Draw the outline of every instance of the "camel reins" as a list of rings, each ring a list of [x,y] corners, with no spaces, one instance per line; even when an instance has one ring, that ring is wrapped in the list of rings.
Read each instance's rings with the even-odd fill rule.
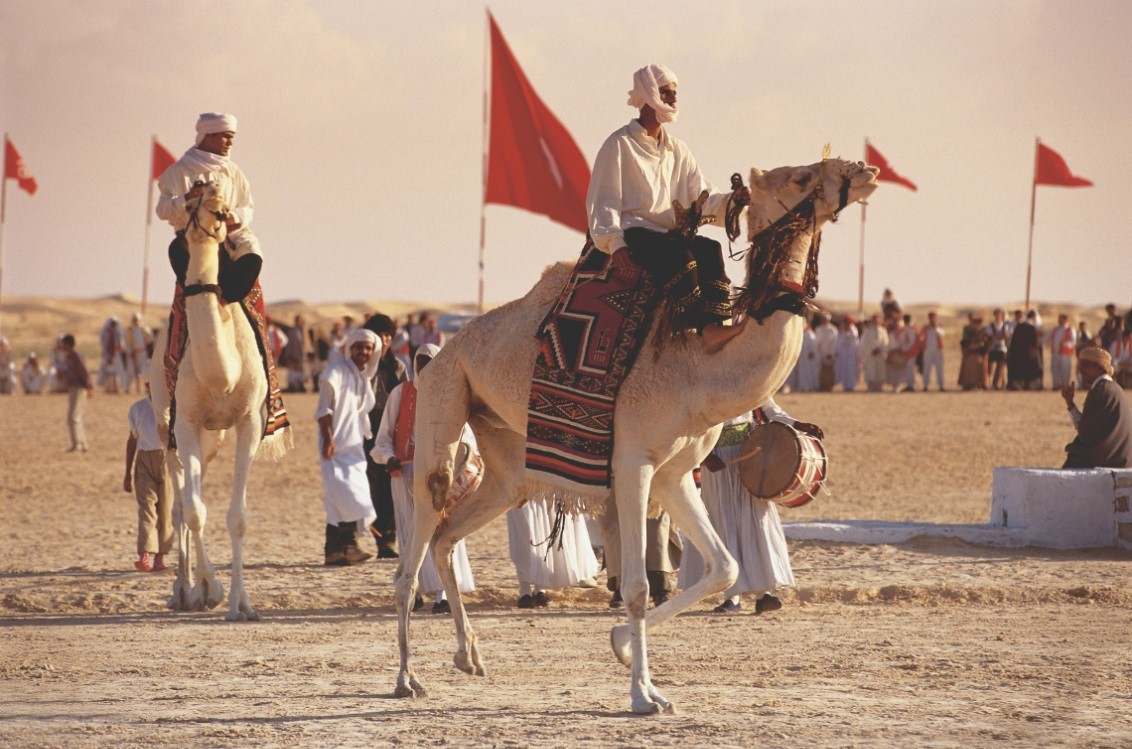
[[[780,199],[775,199],[786,212],[778,219],[757,233],[748,247],[738,252],[729,252],[731,259],[740,259],[753,252],[748,264],[748,286],[741,289],[734,302],[760,324],[775,311],[785,311],[802,316],[809,299],[814,299],[818,289],[818,261],[821,233],[817,228],[816,202],[820,200],[830,209],[824,195],[824,180],[819,180],[818,184],[792,208],[788,208]],[[783,277],[793,238],[809,227],[810,246],[802,285],[786,281]],[[831,210],[833,223],[847,204],[852,180],[843,176],[837,208]],[[755,261],[768,271],[762,274],[765,280],[756,291],[752,271]]]
[[[195,296],[204,293],[211,293],[216,295],[219,299],[224,300],[222,289],[218,284],[202,284],[198,283],[184,286],[183,292],[185,297]],[[195,206],[191,208],[185,207],[190,216],[187,224],[200,230],[210,237],[220,242],[219,230],[215,233],[211,232],[199,222],[198,213],[204,198],[202,194],[196,200]],[[223,211],[209,211],[218,221],[225,222],[228,217],[228,213]],[[204,186],[203,182],[197,181],[194,186]]]

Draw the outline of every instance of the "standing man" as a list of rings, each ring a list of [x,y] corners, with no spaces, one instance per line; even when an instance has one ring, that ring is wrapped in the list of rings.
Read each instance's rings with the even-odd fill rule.
[[[374,404],[374,396],[369,382],[377,368],[378,337],[371,331],[359,328],[346,341],[347,358],[330,364],[322,373],[319,388],[319,398],[315,416],[319,432],[320,469],[324,486],[323,500],[327,518],[325,548],[325,566],[345,566],[363,562],[373,556],[357,546],[357,531],[368,527],[374,518],[366,472],[364,441],[372,436],[368,415]]]
[[[1077,431],[1077,437],[1064,448],[1068,454],[1063,468],[1132,468],[1132,412],[1122,390],[1112,379],[1114,370],[1108,352],[1096,347],[1088,347],[1081,350],[1078,364],[1083,387],[1088,393],[1081,411],[1074,404],[1075,384],[1071,381],[1060,390],[1067,405],[1070,417]]]
[[[635,72],[628,104],[641,111],[638,117],[606,138],[595,161],[587,197],[590,238],[597,249],[611,255],[623,249],[651,276],[656,287],[664,290],[671,315],[672,332],[692,327],[702,334],[704,350],[710,354],[719,350],[744,327],[746,320],[731,326],[722,325],[732,317],[730,287],[719,243],[707,238],[678,231],[674,200],[689,209],[706,190],[707,194],[701,215],[724,227],[728,208],[748,205],[751,194],[746,186],[733,192],[717,192],[705,178],[687,146],[663,127],[677,119],[677,77],[669,68],[653,64]]]
[[[1051,353],[1050,359],[1051,367],[1052,387],[1059,389],[1071,382],[1072,365],[1077,346],[1077,337],[1076,330],[1068,323],[1068,314],[1059,314],[1057,327],[1049,333],[1048,339]]]
[[[818,381],[818,390],[822,392],[830,392],[835,384],[835,364],[838,333],[831,322],[831,315],[827,311],[814,316],[814,333],[820,365]]]
[[[306,346],[307,332],[305,322],[301,315],[294,315],[293,326],[287,334],[287,341],[282,350],[283,363],[287,370],[287,392],[306,392]]]
[[[893,328],[889,334],[889,343],[886,357],[888,372],[888,381],[894,392],[907,392],[914,391],[915,385],[915,352],[917,337],[915,330],[909,325],[904,317],[897,316]]]
[[[928,316],[928,324],[920,331],[920,347],[923,353],[922,377],[924,391],[928,390],[932,370],[935,370],[938,390],[946,390],[943,383],[944,347],[944,331],[938,323],[938,315],[936,311],[929,311]]]
[[[85,409],[85,399],[93,396],[93,384],[82,357],[75,351],[75,338],[70,334],[65,334],[61,340],[64,366],[60,373],[68,394],[68,406],[67,419],[71,441],[69,452],[86,452],[88,448],[86,441],[83,420]]]
[[[130,325],[126,332],[126,339],[125,350],[127,358],[127,377],[129,381],[126,388],[128,392],[135,385],[139,394],[143,392],[143,378],[148,374],[149,360],[149,347],[152,342],[152,337],[142,324],[140,313],[135,312],[132,316]]]
[[[1006,362],[1008,345],[1013,329],[1010,323],[1006,321],[1004,309],[998,308],[993,311],[993,321],[986,326],[986,332],[990,340],[990,347],[987,358],[987,379],[994,390],[1001,390],[1005,388],[1007,379],[1006,374]]]
[[[863,374],[868,392],[882,392],[886,376],[886,354],[889,343],[888,333],[883,323],[882,315],[878,313],[873,315],[871,319],[866,325],[860,343],[860,349],[863,362]]]
[[[366,439],[364,446],[367,461],[366,470],[371,500],[376,517],[371,529],[376,541],[378,558],[398,558],[395,511],[392,493],[391,478],[385,464],[376,462],[371,455],[390,394],[397,386],[408,380],[407,369],[391,348],[393,337],[398,328],[391,318],[380,313],[374,313],[363,326],[378,336],[379,346],[377,370],[369,381],[376,400],[368,415],[372,436]]]
[[[163,559],[172,549],[174,537],[172,518],[172,498],[164,446],[159,438],[148,383],[146,383],[146,395],[134,403],[128,411],[129,434],[126,445],[126,469],[122,489],[128,493],[133,491],[138,505],[137,551],[138,557],[133,566],[143,572],[159,572],[167,569]]]
[[[262,263],[262,253],[259,242],[250,229],[254,208],[249,182],[242,171],[228,156],[236,136],[237,120],[232,114],[203,113],[196,123],[196,142],[178,161],[165,170],[158,181],[160,195],[155,214],[170,224],[178,234],[169,248],[170,262],[182,287],[188,261],[187,244],[183,234],[189,220],[188,203],[203,195],[204,183],[218,183],[229,210],[227,218],[227,239],[222,246],[232,263],[221,275],[219,283],[227,301],[240,301],[249,293],[257,282]]]

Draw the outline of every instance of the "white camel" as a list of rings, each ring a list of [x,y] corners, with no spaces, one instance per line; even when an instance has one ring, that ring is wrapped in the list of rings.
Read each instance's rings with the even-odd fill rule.
[[[773,311],[759,323],[752,321],[723,350],[708,357],[695,337],[670,340],[657,349],[651,333],[618,394],[614,415],[613,496],[619,517],[622,549],[622,591],[629,623],[614,627],[611,638],[616,657],[631,668],[631,708],[636,713],[671,712],[671,703],[650,683],[645,632],[734,582],[738,569],[711,525],[691,474],[717,441],[721,422],[759,406],[783,384],[800,351],[803,319],[789,311]],[[395,694],[404,698],[425,694],[409,663],[408,623],[418,570],[430,542],[450,600],[457,633],[456,665],[468,674],[486,673],[448,561],[454,543],[546,487],[528,479],[524,458],[528,398],[537,347],[534,332],[567,283],[572,265],[564,262],[549,269],[529,294],[470,322],[438,355],[417,381],[415,519],[410,543],[406,545],[396,586],[401,666]],[[807,276],[807,265],[823,224],[848,204],[867,198],[876,188],[876,168],[831,158],[810,166],[751,171],[747,234],[771,252],[749,254],[747,286],[753,288],[739,300],[745,309],[762,307],[770,299],[792,296],[797,310],[804,282],[816,282],[816,261]],[[646,614],[645,521],[650,500],[665,509],[706,560],[707,572],[699,582]],[[473,426],[486,466],[484,482],[478,491],[450,509],[443,502],[452,480],[458,432],[466,420]],[[775,272],[759,296],[764,259]],[[608,490],[604,496],[589,496],[584,502],[593,509],[610,498]]]
[[[223,587],[205,550],[203,534],[207,512],[202,495],[202,478],[228,429],[235,429],[237,451],[227,523],[232,547],[231,581],[227,621],[257,620],[259,616],[251,605],[243,581],[243,548],[247,525],[246,490],[250,466],[259,449],[264,428],[267,382],[252,326],[239,303],[224,301],[219,288],[220,245],[225,241],[227,208],[217,185],[209,184],[200,198],[186,207],[192,215],[186,230],[189,258],[185,279],[185,308],[188,338],[176,382],[174,432],[177,450],[169,450],[167,462],[172,475],[176,506],[180,508],[178,572],[168,606],[175,610],[198,610],[216,607],[224,597]],[[158,365],[150,384],[160,438],[167,440],[170,411],[170,394]],[[162,362],[167,338],[161,334],[155,344],[153,362]]]

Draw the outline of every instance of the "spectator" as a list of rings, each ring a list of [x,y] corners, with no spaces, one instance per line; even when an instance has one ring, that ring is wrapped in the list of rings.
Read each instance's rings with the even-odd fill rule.
[[[938,321],[938,313],[931,310],[928,314],[928,324],[924,326],[919,336],[919,348],[922,354],[922,378],[924,391],[929,390],[929,383],[933,369],[936,375],[937,386],[940,391],[946,390],[943,383],[944,349],[944,332]]]
[[[65,334],[60,341],[64,355],[64,368],[61,374],[69,395],[67,419],[71,441],[69,452],[86,452],[88,448],[86,440],[83,419],[85,408],[85,399],[93,396],[93,383],[83,360],[75,349],[75,339],[71,334]]]
[[[6,337],[0,337],[0,394],[12,395],[15,390],[15,368],[9,342]]]
[[[1008,375],[1008,390],[1041,390],[1043,377],[1040,341],[1036,327],[1030,319],[1024,319],[1015,326],[1007,353]]]
[[[111,394],[116,394],[125,389],[126,384],[123,357],[124,335],[116,316],[109,316],[106,321],[100,333],[101,359],[99,373],[99,384],[103,385],[105,392]]]
[[[301,315],[295,315],[293,325],[286,333],[287,339],[282,351],[283,363],[287,370],[287,386],[285,392],[306,392],[306,341],[307,335],[306,324]]]
[[[915,390],[915,361],[917,336],[915,330],[909,325],[904,317],[897,316],[894,327],[889,333],[889,341],[886,357],[889,384],[893,387],[894,392],[909,392]]]
[[[860,357],[860,346],[858,332],[853,318],[845,314],[841,323],[841,330],[837,338],[835,352],[835,370],[836,378],[846,392],[854,391],[861,372]]]
[[[1013,329],[1012,324],[1005,319],[1004,309],[998,308],[994,310],[992,322],[987,325],[986,332],[989,337],[989,348],[986,361],[987,369],[987,378],[990,382],[991,387],[996,390],[1003,390],[1006,385],[1006,358],[1009,343]]]
[[[364,327],[378,336],[379,343],[377,371],[369,381],[376,400],[368,415],[372,436],[365,441],[366,471],[370,495],[376,517],[371,529],[374,534],[379,558],[398,558],[396,520],[392,494],[391,478],[385,464],[376,462],[371,455],[389,397],[393,390],[408,379],[407,372],[403,364],[394,354],[391,347],[392,340],[397,328],[393,320],[384,314],[376,313],[367,320]]]
[[[43,392],[48,380],[48,372],[40,362],[35,351],[29,353],[28,357],[23,366],[20,373],[21,386],[26,394],[39,394]]]
[[[1047,335],[1050,351],[1051,375],[1051,387],[1059,389],[1071,382],[1073,358],[1077,350],[1077,332],[1069,323],[1067,314],[1061,313],[1058,317],[1058,326]]]
[[[818,390],[825,392],[831,391],[835,383],[835,359],[838,334],[831,322],[831,315],[827,311],[813,316],[813,327],[819,364]]]
[[[146,395],[131,406],[128,413],[129,433],[126,445],[126,467],[122,490],[128,493],[133,491],[138,505],[137,548],[138,558],[134,565],[137,570],[145,572],[159,572],[167,569],[163,559],[173,547],[172,496],[167,469],[165,447],[158,436],[156,420],[147,383]]]
[[[134,312],[131,318],[131,324],[125,332],[124,354],[126,359],[126,365],[127,391],[136,386],[136,390],[139,394],[143,392],[143,378],[147,375],[149,366],[149,354],[152,344],[152,335],[142,324],[140,313]]]
[[[882,391],[887,372],[886,355],[889,343],[888,333],[883,323],[882,317],[879,313],[874,315],[866,326],[861,339],[860,349],[863,360],[863,373],[868,392],[878,392]]]
[[[1095,347],[1082,349],[1079,359],[1079,370],[1087,393],[1082,410],[1078,410],[1074,402],[1075,385],[1072,381],[1061,390],[1077,433],[1075,439],[1066,446],[1067,458],[1062,468],[1132,468],[1132,412],[1121,388],[1112,380],[1113,368],[1110,355],[1102,349]]]
[[[960,343],[962,355],[958,384],[964,391],[987,388],[987,356],[992,344],[992,326],[983,327],[983,317],[973,312],[968,314],[968,322],[963,329]],[[996,310],[996,319],[1002,317],[1002,310]]]

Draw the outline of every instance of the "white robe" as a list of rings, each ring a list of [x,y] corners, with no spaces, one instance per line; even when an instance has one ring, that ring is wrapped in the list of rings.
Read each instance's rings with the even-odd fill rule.
[[[324,487],[323,498],[328,524],[335,525],[343,522],[362,521],[363,527],[373,521],[376,516],[370,497],[363,440],[370,435],[366,394],[370,386],[352,360],[342,360],[326,368],[320,378],[319,399],[315,415],[316,420],[331,414],[331,431],[335,448],[333,457],[329,460],[323,459],[319,444],[320,468]]]
[[[835,349],[835,371],[836,379],[842,386],[845,391],[854,391],[860,375],[860,363],[858,333],[855,326],[851,325],[847,329],[840,332],[837,338]]]
[[[391,476],[391,484],[397,533],[403,557],[412,545],[412,535],[414,526],[413,467],[412,462],[405,464],[400,476]],[[394,456],[394,431],[399,415],[404,384],[400,384],[392,390],[388,397],[371,455],[376,462],[384,464]],[[474,590],[474,579],[468,558],[464,538],[453,546],[452,565],[460,593],[467,593]],[[418,576],[418,589],[422,594],[433,595],[443,591],[443,585],[436,566],[431,547],[424,560]],[[476,446],[475,438],[469,426],[465,423],[460,439],[475,450]]]
[[[801,392],[810,392],[817,391],[819,386],[820,366],[816,337],[813,331],[808,327],[804,330],[802,345],[797,364],[797,390]]]
[[[715,473],[703,469],[701,494],[712,525],[739,566],[739,574],[735,584],[723,593],[728,598],[749,592],[759,594],[773,591],[781,587],[791,587],[795,584],[789,560],[787,544],[776,504],[754,498],[741,482],[737,463],[728,463],[725,468]],[[686,589],[701,579],[704,573],[704,559],[690,543],[684,543],[684,554],[678,578],[678,587]],[[762,408],[770,419],[791,425],[795,422],[770,399]],[[742,452],[742,444],[715,448],[712,453],[725,462],[737,458]],[[749,413],[724,423],[730,425],[753,421]]]
[[[863,363],[863,373],[865,381],[870,390],[878,390],[882,388],[887,375],[886,355],[889,342],[887,330],[882,326],[869,323],[865,328],[860,341],[860,350]]]
[[[531,585],[538,589],[558,589],[570,587],[598,573],[598,563],[592,547],[587,525],[582,515],[567,515],[561,537],[561,549],[557,540],[549,550],[545,542],[553,527],[554,509],[546,499],[530,500],[520,508],[507,510],[509,552],[520,582]]]
[[[221,194],[233,218],[241,227],[228,235],[242,255],[245,249],[261,255],[259,242],[250,229],[254,211],[254,206],[249,183],[241,169],[228,158],[208,153],[194,147],[187,150],[180,159],[165,170],[158,180],[160,195],[155,211],[157,216],[171,225],[176,232],[184,230],[188,222],[189,215],[186,210],[184,196],[196,181],[214,182],[220,185]]]
[[[594,164],[587,195],[587,211],[590,235],[597,249],[610,254],[625,246],[624,231],[635,226],[663,233],[675,228],[674,199],[687,209],[705,189],[710,193],[703,210],[703,217],[714,216],[714,225],[725,226],[726,210],[730,192],[717,192],[704,177],[686,144],[662,128],[659,140],[652,138],[638,121],[633,121],[611,134],[602,145]]]

